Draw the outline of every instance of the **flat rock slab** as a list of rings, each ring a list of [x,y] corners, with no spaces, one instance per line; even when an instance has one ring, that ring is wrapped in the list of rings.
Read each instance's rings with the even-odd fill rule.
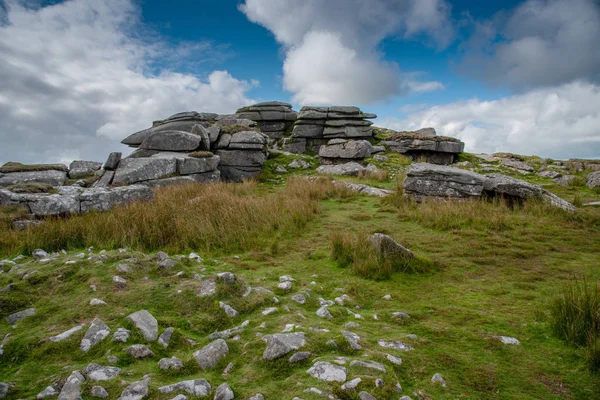
[[[45,171],[17,172],[0,174],[0,188],[22,183],[42,183],[54,186],[60,186],[64,185],[67,177],[67,173],[63,171],[51,170]]]
[[[404,351],[410,351],[415,349],[411,346],[400,341],[393,341],[379,340],[378,343],[379,346],[385,348],[389,348]]]
[[[107,211],[115,207],[138,201],[149,201],[153,199],[154,195],[152,189],[143,185],[132,185],[130,186],[110,188],[95,188],[89,189],[81,193],[79,197],[81,212],[86,213],[92,211]]]
[[[75,333],[81,330],[82,330],[85,325],[78,325],[58,335],[48,338],[49,341],[54,342],[60,342],[67,339],[68,338]]]
[[[89,351],[91,347],[95,345],[106,338],[110,333],[110,329],[100,318],[95,318],[92,322],[86,333],[83,338],[80,345],[80,349],[85,352]]]
[[[267,156],[264,152],[260,151],[229,150],[218,150],[217,154],[220,158],[220,166],[248,167],[261,168],[264,164],[266,162]]]
[[[143,380],[135,382],[129,385],[122,393],[118,400],[142,400],[148,396],[150,379],[148,378]]]
[[[113,179],[113,185],[119,185],[128,184],[162,178],[172,175],[176,173],[177,163],[176,158],[126,158],[121,161]]]
[[[362,159],[370,157],[372,152],[372,147],[371,143],[365,140],[350,140],[341,142],[332,140],[325,146],[321,146],[319,153],[319,157],[330,158],[355,159]]]
[[[6,318],[7,323],[12,325],[16,323],[24,318],[32,316],[36,314],[35,308],[30,308],[25,310],[17,312],[12,314],[7,317]]]
[[[266,336],[262,339],[267,342],[267,346],[263,354],[263,359],[268,360],[274,360],[302,347],[307,343],[303,332],[295,332],[297,333],[279,334],[275,334]]]
[[[73,179],[77,179],[85,177],[92,175],[102,167],[102,162],[89,161],[77,160],[70,163],[69,169],[69,178]]]
[[[121,143],[134,147],[140,146],[147,138],[157,133],[168,131],[176,131],[191,132],[195,124],[202,123],[198,120],[194,119],[183,119],[179,120],[175,120],[167,121],[158,125],[135,133],[127,137]],[[208,126],[208,123],[204,123]]]
[[[158,323],[155,317],[150,314],[147,310],[141,310],[131,314],[127,316],[127,320],[129,320],[142,334],[147,341],[153,341],[157,339],[158,335]]]
[[[360,172],[364,172],[365,168],[361,165],[356,162],[351,161],[347,163],[334,165],[323,165],[317,168],[316,172],[320,174],[333,175],[340,175],[357,176]]]
[[[403,183],[405,193],[418,197],[467,198],[481,195],[483,190],[485,178],[483,176],[473,172],[457,168],[426,163],[414,163],[407,170],[407,176]]]
[[[100,366],[102,365],[92,363],[87,365],[86,370],[87,378],[93,381],[101,381],[110,380],[115,378],[120,374],[121,369],[117,367],[107,366]]]
[[[197,379],[195,380],[190,380],[182,381],[177,383],[164,386],[158,388],[158,391],[162,393],[168,393],[180,391],[183,391],[196,396],[206,396],[210,393],[211,389],[211,385],[204,379]]]
[[[329,382],[338,382],[342,383],[346,381],[347,377],[347,369],[341,366],[335,365],[328,362],[317,362],[306,372],[317,379]]]
[[[197,362],[200,367],[204,369],[211,369],[215,367],[219,361],[229,353],[229,349],[226,342],[222,339],[218,339],[199,350],[193,353],[193,355]]]
[[[486,192],[490,192],[499,195],[504,195],[522,199],[535,198],[539,198],[542,196],[543,190],[540,186],[528,183],[524,181],[500,174],[489,174],[485,176],[484,189]]]

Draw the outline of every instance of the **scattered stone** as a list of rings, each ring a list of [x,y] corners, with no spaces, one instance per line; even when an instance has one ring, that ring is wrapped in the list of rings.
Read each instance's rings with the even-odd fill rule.
[[[174,391],[184,391],[190,394],[197,396],[206,396],[210,393],[211,389],[211,385],[204,379],[197,379],[195,380],[188,380],[165,386],[160,387],[158,388],[159,392],[164,393],[170,393]]]
[[[89,351],[90,348],[106,338],[110,333],[110,329],[100,318],[95,318],[86,332],[82,340],[80,345],[80,349],[85,352]]]
[[[360,378],[356,378],[343,384],[341,387],[342,390],[347,391],[354,390],[362,381],[362,379]]]
[[[289,359],[288,362],[290,363],[294,363],[302,361],[308,358],[313,354],[309,352],[296,352],[298,353],[294,353]]]
[[[217,279],[222,282],[226,284],[231,284],[235,283],[237,279],[235,275],[236,274],[234,274],[230,272],[223,272],[217,274]]]
[[[373,247],[385,257],[388,258],[402,260],[409,260],[414,258],[414,254],[411,251],[395,241],[390,237],[386,235],[379,233],[374,233],[369,239],[369,241]]]
[[[116,332],[113,335],[112,341],[116,341],[126,343],[130,337],[131,331],[124,328],[118,328]]]
[[[141,344],[135,344],[123,349],[134,358],[138,359],[148,357],[153,357],[154,353],[145,345]]]
[[[278,312],[278,308],[276,307],[271,307],[262,311],[262,314],[266,316],[267,315],[277,312]]]
[[[81,400],[81,385],[84,383],[85,379],[78,371],[73,371],[63,386],[57,400]]]
[[[140,310],[129,315],[127,318],[142,334],[147,341],[153,341],[157,339],[158,335],[158,323],[156,319],[146,310]]]
[[[229,353],[229,349],[225,341],[221,339],[218,339],[199,350],[193,353],[193,355],[197,362],[199,366],[203,369],[210,369],[214,368],[219,361]]]
[[[354,161],[343,164],[329,165],[323,165],[317,168],[316,172],[320,174],[331,175],[341,175],[358,176],[358,174],[365,171],[364,167],[358,163]]]
[[[259,393],[260,394],[257,394],[249,398],[248,400],[265,400],[264,396],[263,395]]]
[[[432,384],[438,384],[445,388],[446,388],[446,382],[440,374],[436,373],[431,379]]]
[[[93,386],[91,390],[91,395],[92,397],[101,398],[105,398],[109,396],[108,392],[102,387],[100,386]]]
[[[274,360],[302,347],[307,343],[303,332],[295,332],[297,333],[279,334],[267,335],[262,339],[267,342],[267,346],[263,354],[263,359],[270,361]]]
[[[353,360],[350,364],[351,367],[355,367],[371,369],[386,373],[387,371],[384,365],[380,363],[370,361],[368,362],[363,361],[359,360]]]
[[[177,261],[171,259],[167,259],[160,262],[159,261],[158,267],[161,269],[170,269],[176,266],[177,265]]]
[[[234,327],[223,331],[211,333],[208,337],[210,339],[226,339],[230,337],[236,333],[244,329],[248,325],[250,321],[246,320],[240,326]]]
[[[59,392],[55,387],[51,386],[47,386],[47,387],[35,397],[38,399],[44,399],[52,397],[56,397],[59,393]],[[0,398],[2,398],[3,397],[0,388]]]
[[[346,381],[347,372],[346,368],[340,366],[334,365],[328,362],[317,362],[306,372],[316,378],[323,381],[332,382],[334,381],[342,383]]]
[[[232,390],[228,384],[228,383],[225,382],[220,385],[219,385],[215,391],[214,400],[233,400],[235,396]]]
[[[329,311],[326,306],[322,306],[324,307],[319,308],[316,313],[317,316],[328,319],[333,319],[333,316]]]
[[[87,378],[93,381],[103,381],[113,379],[118,376],[121,370],[120,368],[109,366],[102,366],[98,364],[92,363],[86,367]]]
[[[593,188],[600,187],[600,171],[594,171],[596,172],[591,172],[587,177],[587,184],[588,188],[593,189]]]
[[[206,297],[214,295],[216,292],[216,281],[213,279],[207,279],[201,281],[202,287],[198,293],[198,296],[202,297]]]
[[[399,365],[403,364],[402,363],[402,359],[389,354],[386,354],[386,356],[387,360],[388,360],[394,364]]]
[[[123,285],[125,285],[127,282],[127,280],[119,276],[115,275],[114,277],[113,275],[113,281],[118,284]]]
[[[297,303],[303,305],[306,303],[306,299],[304,295],[302,294],[297,294],[291,297],[291,299]]]
[[[384,348],[390,348],[403,351],[410,351],[415,349],[411,346],[406,344],[400,341],[391,341],[379,340],[378,342],[379,346],[383,347]]]
[[[289,165],[288,163],[288,168],[297,169],[310,169],[311,166],[306,161],[299,159],[295,159],[297,160],[293,160]]]
[[[381,298],[385,300],[387,301],[390,301],[391,300],[391,296],[390,294],[386,294],[386,295]]]
[[[401,312],[392,312],[392,317],[402,319],[410,319],[410,317],[407,313]]]
[[[49,341],[54,342],[59,342],[64,340],[68,338],[75,333],[81,330],[85,325],[80,325],[72,328],[58,335],[48,338]]]
[[[174,331],[174,327],[168,327],[160,336],[158,339],[158,342],[162,347],[167,348],[171,339],[171,337]]]
[[[359,394],[359,399],[362,400],[377,400],[375,397],[367,392],[363,391],[362,390]]]
[[[168,370],[170,369],[175,370],[179,370],[183,368],[183,364],[182,360],[174,356],[170,357],[172,358],[164,358],[160,360],[158,364],[160,369],[163,370]]]
[[[37,249],[32,252],[32,257],[36,260],[37,260],[49,257],[48,253],[41,249]]]
[[[504,344],[511,345],[520,345],[520,341],[517,339],[513,337],[501,336],[495,336],[494,338],[498,340]]]
[[[282,282],[277,285],[278,288],[282,290],[288,291],[291,290],[292,286],[292,282],[286,281],[287,282]]]
[[[357,342],[362,338],[356,334],[348,331],[342,330],[341,332],[348,342],[352,350],[358,350],[362,349],[362,346]]]
[[[90,300],[90,305],[106,305],[107,303],[102,300],[95,298],[94,298]]]
[[[122,393],[118,400],[142,400],[148,395],[150,379],[146,377],[145,379],[133,383],[128,386]]]

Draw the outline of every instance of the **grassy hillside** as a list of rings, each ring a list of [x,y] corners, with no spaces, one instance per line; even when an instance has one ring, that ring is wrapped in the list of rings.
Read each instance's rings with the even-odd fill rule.
[[[214,388],[226,380],[240,400],[260,392],[268,399],[320,399],[324,397],[304,390],[314,387],[343,399],[358,399],[358,391],[367,391],[379,399],[397,399],[403,395],[423,399],[600,399],[600,375],[587,371],[585,349],[570,345],[553,335],[550,304],[574,278],[600,281],[600,208],[584,207],[571,214],[532,203],[512,209],[499,202],[428,203],[416,204],[398,194],[385,199],[353,194],[322,181],[274,175],[275,165],[287,165],[289,158],[270,159],[264,183],[177,187],[160,190],[153,204],[135,204],[106,213],[56,220],[26,232],[0,231],[0,257],[27,256],[17,260],[17,269],[5,262],[0,275],[0,289],[12,283],[11,289],[0,293],[0,338],[8,335],[0,361],[0,381],[15,383],[11,398],[32,398],[55,381],[64,381],[73,370],[84,370],[89,363],[110,365],[107,356],[117,356],[121,375],[112,381],[84,383],[84,399],[93,385],[105,386],[111,399],[117,399],[127,384],[150,376],[151,399],[172,399],[176,393],[160,394],[157,387],[189,379],[205,378]],[[357,276],[352,265],[340,266],[331,254],[338,235],[365,235],[377,232],[386,233],[427,262],[429,268],[408,272],[392,272],[390,279],[374,280]],[[275,361],[263,361],[264,335],[281,332],[289,324],[306,335],[307,343],[301,350],[313,353],[308,359],[295,364],[288,363],[289,355]],[[239,325],[249,319],[238,340],[226,339],[230,352],[213,370],[201,370],[191,354],[211,342],[207,335]],[[317,380],[306,372],[315,360],[333,362],[343,357],[348,379],[363,378],[356,391],[343,392],[339,384]],[[85,354],[78,347],[87,327],[59,344],[46,340],[79,324],[90,323],[97,316],[111,328],[111,335]],[[167,326],[176,328],[168,349],[145,339],[125,318],[131,313],[146,308],[159,322],[159,335]],[[598,193],[580,186],[561,188],[550,180],[531,175],[520,177],[537,182],[572,202],[575,195],[588,202],[600,199]],[[393,171],[388,178],[342,178],[394,189],[406,160],[393,156],[386,165]],[[226,271],[234,273],[239,280],[233,285],[218,283],[215,296],[198,297],[202,278]],[[136,361],[123,348],[136,343],[148,344],[155,356]],[[346,293],[351,299],[328,307],[333,319],[318,317],[319,299],[332,300]],[[185,363],[181,371],[161,371],[157,361],[175,355]],[[67,251],[42,264],[28,256],[37,247],[50,251]],[[31,306],[37,314],[19,321],[14,329],[3,318]],[[415,348],[410,352],[379,347],[378,340],[399,340]],[[383,363],[386,373],[349,365],[354,359]],[[178,264],[162,270],[153,255],[163,249]],[[362,349],[353,351],[340,331],[345,329],[359,335]],[[113,342],[110,337],[121,326],[133,332],[127,344]],[[290,292],[277,288],[280,275],[294,277]],[[219,306],[221,300],[241,313],[230,319]],[[506,345],[494,338],[500,335],[518,338],[521,345]],[[242,297],[248,286],[270,288],[272,295],[259,290]],[[436,372],[446,380],[446,388],[430,383]],[[296,293],[306,294],[306,305],[291,300]],[[399,366],[386,359],[387,353],[403,359]],[[187,257],[191,251],[201,254],[203,263]],[[131,272],[116,272],[119,264],[129,264]],[[91,298],[104,300],[106,305],[89,305]],[[126,285],[113,282],[115,274],[127,280]],[[262,310],[276,306],[278,311],[264,316]],[[393,312],[405,312],[410,318],[393,317]],[[231,362],[234,366],[226,376],[222,371]],[[385,385],[375,388],[375,379],[383,379]],[[402,385],[403,393],[396,393],[395,383]],[[298,174],[312,175],[310,168]]]

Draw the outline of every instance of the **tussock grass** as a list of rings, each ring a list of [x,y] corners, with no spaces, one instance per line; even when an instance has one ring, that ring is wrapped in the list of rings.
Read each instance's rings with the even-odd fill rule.
[[[550,308],[552,328],[556,336],[571,344],[582,347],[586,347],[586,359],[589,369],[593,372],[600,372],[600,283],[589,284],[585,281],[581,282],[574,281],[563,289],[559,297],[555,299]]]
[[[386,181],[389,179],[389,171],[386,169],[380,169],[377,171],[363,171],[359,172],[359,176],[358,174],[359,179],[373,180],[381,182]]]
[[[190,152],[189,156],[195,158],[210,158],[214,156],[214,155],[212,152],[208,151],[196,151],[191,153]]]
[[[93,213],[73,217],[67,220],[53,219],[35,228],[20,232],[10,230],[6,220],[0,232],[0,251],[4,254],[29,253],[38,247],[50,251],[83,247],[91,245],[107,249],[125,247],[149,251],[162,250],[176,252],[181,252],[189,249],[235,251],[253,248],[260,245],[265,239],[302,229],[320,211],[319,200],[332,196],[339,191],[332,184],[324,180],[299,179],[290,179],[285,187],[273,194],[266,194],[254,181],[237,184],[185,185],[156,190],[154,202],[132,204],[103,213]]]
[[[433,271],[436,267],[435,263],[427,259],[420,257],[415,257],[411,259],[400,257],[388,257],[370,244],[369,237],[365,232],[357,235],[353,234],[344,233],[337,231],[330,235],[331,256],[337,263],[342,268],[350,267],[355,274],[364,278],[374,280],[385,280],[390,278],[394,272],[423,273]]]
[[[51,185],[43,183],[31,182],[26,183],[21,183],[9,186],[7,189],[15,193],[26,193],[30,194],[43,193],[51,193],[49,194],[57,193],[57,190]]]
[[[0,167],[0,173],[24,172],[41,171],[56,170],[66,172],[69,170],[65,165],[61,164],[23,164],[16,162],[8,162]]]

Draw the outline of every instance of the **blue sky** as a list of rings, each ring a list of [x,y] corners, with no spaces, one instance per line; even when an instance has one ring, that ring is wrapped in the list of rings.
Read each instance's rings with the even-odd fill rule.
[[[197,0],[0,0],[0,141],[0,161],[51,162],[84,159],[103,160],[108,152],[122,149],[119,140],[173,113],[190,110],[228,113],[256,101],[276,100],[289,101],[298,109],[305,104],[332,104],[357,105],[380,116],[375,124],[402,131],[434,126],[439,134],[461,138],[470,152],[508,151],[557,158],[600,158],[600,54],[596,38],[600,37],[600,2],[593,0],[241,0],[205,1]]]

